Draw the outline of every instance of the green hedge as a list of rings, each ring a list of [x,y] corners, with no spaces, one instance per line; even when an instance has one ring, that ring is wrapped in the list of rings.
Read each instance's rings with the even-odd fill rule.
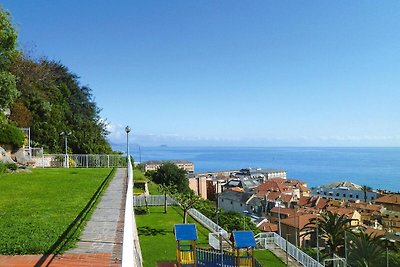
[[[25,139],[24,134],[19,128],[14,125],[10,124],[1,124],[0,127],[0,144],[12,145],[15,148],[19,148],[23,146],[24,140]]]

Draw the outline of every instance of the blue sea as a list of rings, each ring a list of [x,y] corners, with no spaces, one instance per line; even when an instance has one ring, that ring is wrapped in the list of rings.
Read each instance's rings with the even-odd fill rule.
[[[140,154],[138,146],[131,146],[130,151],[134,156],[136,161],[143,160],[185,160],[192,161],[195,165],[195,172],[226,170],[231,170],[249,167],[283,169],[287,171],[288,178],[297,179],[307,182],[309,187],[327,184],[336,181],[350,181],[360,185],[367,185],[375,189],[385,189],[395,192],[400,191],[400,148],[349,148],[293,147],[175,147],[140,147]],[[119,150],[124,150],[122,145]]]

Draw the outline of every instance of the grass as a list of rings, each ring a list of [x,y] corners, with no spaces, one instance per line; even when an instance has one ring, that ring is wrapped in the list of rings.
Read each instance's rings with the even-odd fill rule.
[[[33,169],[31,173],[5,174],[0,175],[0,254],[41,254],[51,252],[62,252],[74,245],[78,238],[80,232],[89,216],[91,211],[87,205],[107,176],[111,174],[111,169]],[[71,226],[71,222],[81,223],[82,221],[76,221],[78,215],[82,215],[83,222],[78,229]],[[66,229],[73,230],[71,235],[66,236]]]
[[[173,206],[168,207],[168,211],[166,215],[164,212],[164,207],[160,206],[153,207],[148,208],[150,209],[150,214],[143,214],[139,215],[136,212],[136,220],[142,254],[144,263],[143,267],[151,267],[156,266],[158,261],[173,261],[176,259],[175,248],[176,245],[173,230],[174,223],[182,223],[183,215],[182,211],[179,207]],[[255,255],[256,259],[265,266],[272,267],[282,267],[286,266],[281,260],[268,250],[256,250]],[[196,223],[198,235],[197,247],[208,247],[208,235],[209,231],[189,217],[189,223]]]
[[[264,266],[269,267],[285,267],[286,265],[276,256],[270,251],[268,250],[255,250],[254,254],[256,259]]]
[[[155,207],[150,207],[150,214],[136,215],[136,220],[138,231],[140,244],[144,263],[144,267],[154,267],[158,261],[172,261],[176,259],[175,249],[176,245],[173,230],[174,224],[178,223],[182,223],[183,217],[183,212],[179,207],[173,206],[168,207],[168,211],[166,215],[164,212],[164,207],[160,206]],[[201,226],[200,224],[196,223],[198,238],[197,245],[207,247],[208,245],[208,230]],[[189,223],[194,223],[193,219],[189,217],[188,220]]]
[[[145,176],[143,172],[138,169],[135,168],[133,174],[133,178],[135,182],[140,181],[148,181],[148,180]]]

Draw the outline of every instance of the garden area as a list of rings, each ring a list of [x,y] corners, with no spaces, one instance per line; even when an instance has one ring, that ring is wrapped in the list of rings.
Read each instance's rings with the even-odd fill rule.
[[[0,255],[61,253],[74,246],[82,230],[93,211],[99,197],[108,184],[109,180],[114,174],[113,169],[35,169],[25,172],[0,174]]]
[[[156,266],[159,261],[172,261],[176,260],[176,249],[175,237],[173,232],[174,224],[179,224],[183,222],[184,213],[182,209],[187,203],[191,202],[195,208],[211,219],[215,221],[215,203],[211,201],[198,199],[189,193],[180,193],[186,191],[187,186],[184,182],[188,180],[183,174],[182,179],[176,181],[172,184],[168,184],[156,178],[159,173],[155,172],[150,176],[143,176],[137,168],[134,177],[135,182],[147,180],[150,194],[158,195],[163,194],[164,189],[172,186],[176,190],[175,186],[181,186],[178,191],[171,190],[167,193],[172,195],[175,199],[183,201],[179,206],[169,206],[166,214],[164,211],[164,206],[150,206],[147,211],[145,207],[137,207],[135,210],[136,220],[144,267]],[[248,217],[245,218],[241,215],[234,212],[226,212],[220,211],[219,221],[229,232],[233,229],[241,230],[244,227],[253,230],[255,226]],[[268,250],[255,251],[256,259],[265,266],[278,267],[286,266],[283,262]],[[195,223],[198,235],[197,247],[210,248],[208,241],[208,237],[209,231],[188,215],[188,223]],[[179,171],[172,166],[167,165],[168,169],[160,168],[163,173],[163,177],[164,181],[171,181],[170,177],[180,177],[175,174]]]
[[[136,209],[136,220],[139,238],[143,259],[143,267],[151,267],[156,266],[157,262],[162,261],[174,261],[176,258],[175,241],[175,237],[173,232],[174,224],[178,223],[182,223],[183,213],[181,209],[177,206],[169,206],[167,213],[164,213],[164,207],[160,206],[153,206],[149,208],[149,212],[147,214],[144,208]],[[257,250],[255,253],[256,259],[265,266],[272,267],[282,267],[286,266],[283,262],[268,250]],[[188,223],[195,223],[196,225],[198,236],[197,247],[209,248],[208,239],[208,235],[209,231],[190,217],[189,216]]]

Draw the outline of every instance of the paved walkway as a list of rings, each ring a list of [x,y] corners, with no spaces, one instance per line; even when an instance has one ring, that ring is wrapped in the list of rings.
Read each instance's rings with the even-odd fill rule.
[[[287,256],[285,251],[276,246],[273,246],[269,247],[269,250],[279,258],[285,263],[286,263],[286,258]],[[287,259],[288,259],[288,266],[293,267],[301,267],[302,265],[289,255]]]
[[[0,267],[33,267],[48,266],[52,267],[69,266],[81,267],[98,266],[108,266],[117,267],[121,266],[122,252],[123,225],[125,205],[126,181],[126,169],[118,169],[115,176],[108,187],[92,216],[88,222],[77,244],[77,247],[68,251],[62,255],[30,255],[8,256],[0,256]]]

